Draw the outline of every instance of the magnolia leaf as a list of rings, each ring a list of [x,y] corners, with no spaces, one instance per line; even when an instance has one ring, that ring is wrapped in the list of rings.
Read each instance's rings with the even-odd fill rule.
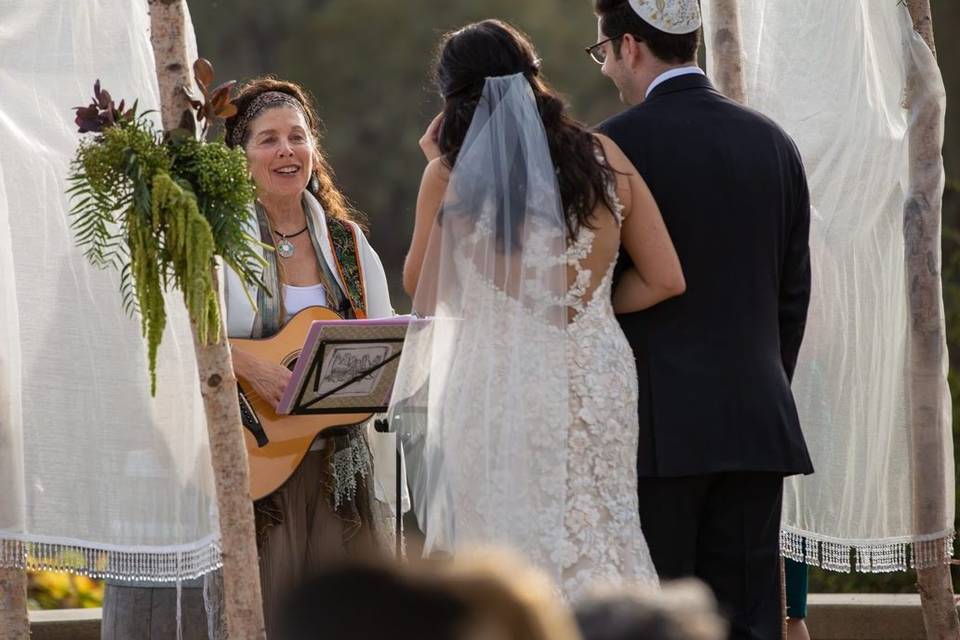
[[[210,92],[215,100],[218,95],[222,93],[228,95],[236,83],[235,79],[223,83],[219,85]]]
[[[196,80],[202,89],[205,89],[212,84],[214,77],[214,71],[210,62],[204,58],[201,57],[196,60],[193,67]]]
[[[221,86],[213,92],[210,102],[214,113],[218,112],[226,104],[229,99],[230,83],[225,86]]]
[[[221,109],[217,111],[217,116],[225,119],[230,118],[236,115],[238,111],[236,105],[231,102],[227,102]]]

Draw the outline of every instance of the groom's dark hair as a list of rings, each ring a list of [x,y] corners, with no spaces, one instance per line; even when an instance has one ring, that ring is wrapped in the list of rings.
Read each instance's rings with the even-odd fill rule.
[[[638,41],[645,42],[653,54],[662,62],[674,64],[695,61],[700,40],[700,29],[688,34],[670,34],[656,29],[641,18],[630,6],[628,0],[594,0],[595,13],[600,17],[600,29],[606,38],[618,38],[612,42],[615,57],[620,58],[621,41],[619,37],[629,33]]]

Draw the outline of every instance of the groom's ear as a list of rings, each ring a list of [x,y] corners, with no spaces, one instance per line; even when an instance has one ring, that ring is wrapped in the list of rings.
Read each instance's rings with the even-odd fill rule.
[[[627,33],[622,36],[620,45],[622,62],[629,68],[635,67],[643,55],[640,49],[641,44],[631,33]]]

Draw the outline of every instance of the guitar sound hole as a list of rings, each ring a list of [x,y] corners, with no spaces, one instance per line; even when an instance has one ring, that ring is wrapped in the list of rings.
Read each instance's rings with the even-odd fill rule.
[[[293,371],[299,358],[300,352],[299,350],[288,355],[282,362],[283,365],[291,371]]]

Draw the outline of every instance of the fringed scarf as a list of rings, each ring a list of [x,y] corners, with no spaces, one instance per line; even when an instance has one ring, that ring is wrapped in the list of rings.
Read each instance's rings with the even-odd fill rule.
[[[366,303],[362,267],[359,256],[358,241],[352,226],[338,219],[326,217],[323,209],[312,195],[304,194],[303,203],[309,235],[320,267],[321,279],[327,304],[342,317],[350,319],[366,317]],[[334,447],[325,449],[331,454],[325,456],[332,477],[330,497],[334,508],[343,519],[349,523],[348,532],[355,532],[360,526],[354,502],[358,499],[367,500],[367,495],[358,496],[358,487],[365,486],[372,467],[369,448],[361,429],[349,429],[346,434],[330,437]],[[258,202],[255,207],[261,242],[273,250],[263,252],[266,263],[261,277],[270,289],[259,288],[257,295],[257,310],[251,338],[268,338],[279,331],[286,318],[283,302],[278,256],[269,219],[262,205]],[[282,513],[272,494],[257,502],[258,531],[262,532],[268,526],[282,522]],[[336,269],[343,286],[342,288],[324,254],[321,236],[323,228],[327,229]]]

